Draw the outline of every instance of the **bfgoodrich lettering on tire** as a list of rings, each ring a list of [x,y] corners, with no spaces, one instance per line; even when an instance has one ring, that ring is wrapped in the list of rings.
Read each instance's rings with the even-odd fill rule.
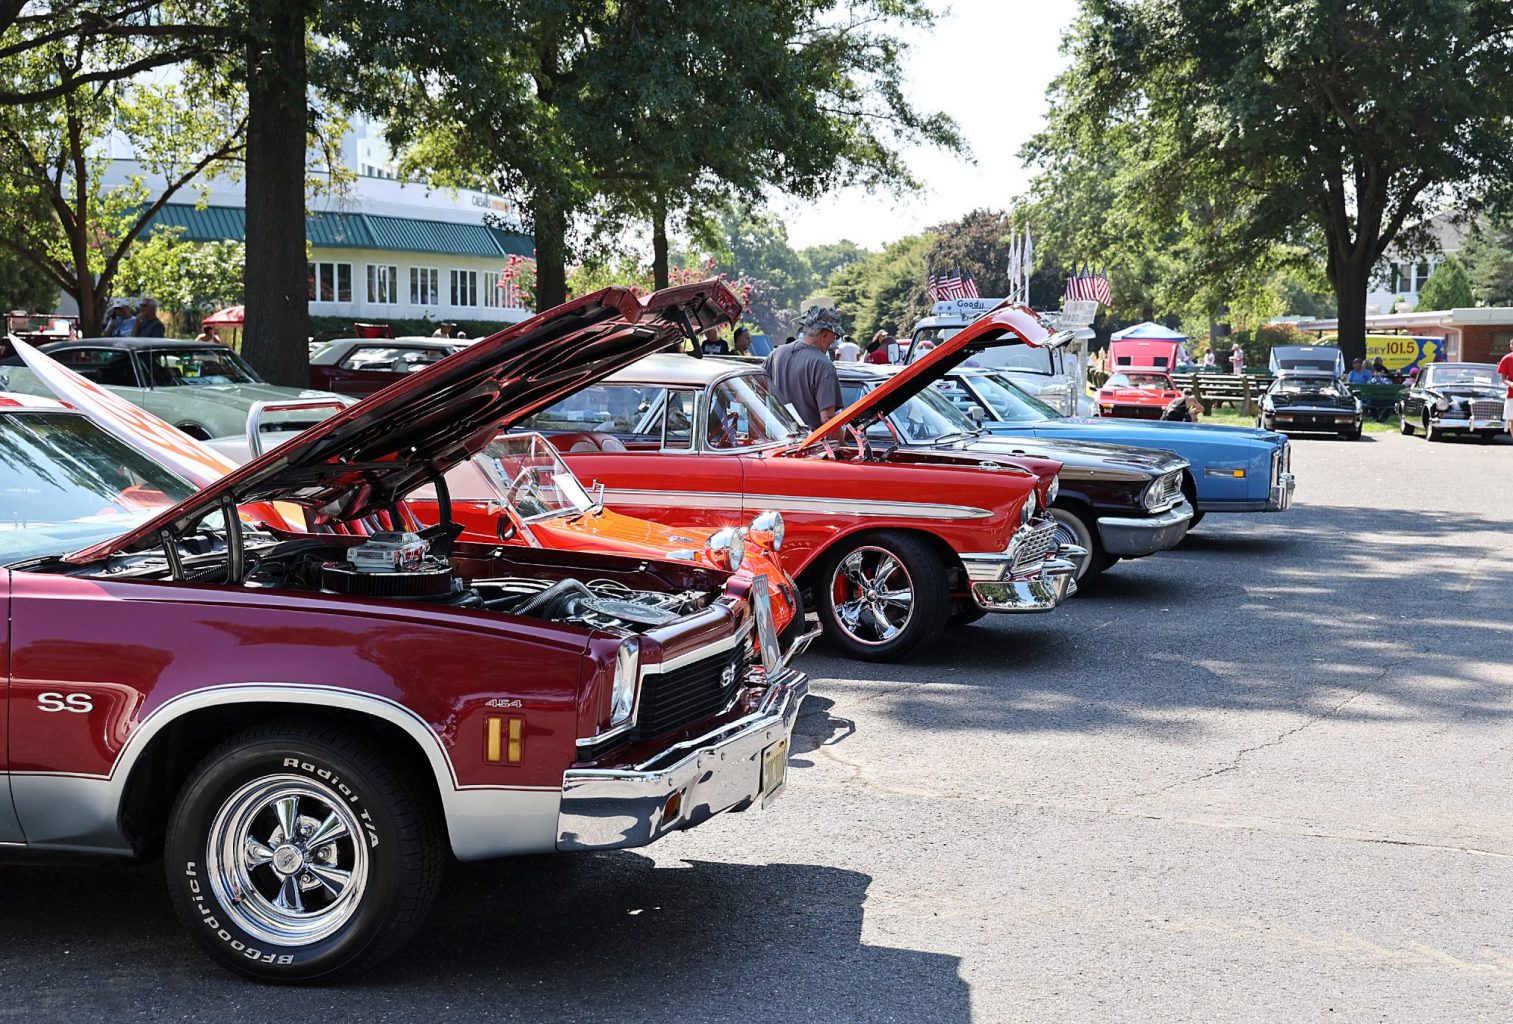
[[[238,972],[269,981],[301,981],[370,966],[396,950],[413,932],[434,902],[444,863],[442,827],[432,806],[392,759],[384,759],[359,737],[326,725],[286,722],[256,727],[229,739],[201,761],[179,793],[164,840],[169,891],[188,928],[214,959]]]

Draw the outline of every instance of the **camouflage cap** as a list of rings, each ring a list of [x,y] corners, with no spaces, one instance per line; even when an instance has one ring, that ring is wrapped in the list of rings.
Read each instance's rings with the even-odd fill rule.
[[[846,330],[842,322],[840,314],[836,308],[815,306],[805,311],[800,318],[799,327],[806,333],[828,330],[839,336],[845,334]]]

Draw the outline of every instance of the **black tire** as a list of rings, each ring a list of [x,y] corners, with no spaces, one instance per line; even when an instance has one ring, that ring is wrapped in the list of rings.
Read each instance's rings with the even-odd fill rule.
[[[794,615],[791,621],[779,634],[779,644],[782,651],[787,652],[791,646],[806,630],[807,624],[805,607],[801,588],[795,585],[792,592],[794,611]]]
[[[205,427],[195,423],[183,423],[177,425],[177,429],[197,440],[206,441],[210,440],[212,435]]]
[[[430,911],[440,884],[445,857],[443,826],[430,802],[407,775],[405,761],[383,754],[343,729],[323,724],[287,721],[251,728],[223,742],[198,765],[182,788],[169,819],[164,852],[170,895],[187,928],[215,961],[234,971],[264,981],[306,981],[370,967],[398,950]],[[305,848],[306,839],[287,842],[285,819],[303,836],[311,829],[318,834],[334,819],[343,830],[330,843]],[[285,876],[275,866],[281,858],[294,869]],[[248,865],[257,856],[253,839],[269,859]],[[348,875],[339,892],[330,880]]]
[[[1439,442],[1444,440],[1444,431],[1436,429],[1432,419],[1426,414],[1424,424],[1425,440],[1431,442]]]
[[[960,599],[953,602],[953,609],[947,620],[947,628],[961,628],[973,624],[987,615],[987,611],[969,599]]]
[[[1400,431],[1403,435],[1412,436],[1414,433],[1414,427],[1410,419],[1403,413],[1400,418]]]
[[[907,534],[881,531],[852,537],[822,558],[814,583],[818,617],[826,636],[850,657],[868,661],[902,661],[940,638],[952,607],[947,570],[940,555],[925,542]],[[883,637],[870,613],[864,622],[859,614],[857,624],[849,627],[836,603],[836,586],[851,586],[846,579],[837,584],[837,577],[846,575],[841,566],[854,556],[859,556],[859,572],[892,584],[896,592],[897,581],[883,575],[882,559],[891,558],[905,572],[911,599],[906,616],[896,623],[897,633]],[[889,605],[883,613],[899,611],[895,605]]]
[[[1182,484],[1182,491],[1189,505],[1194,510],[1188,525],[1188,533],[1196,528],[1203,518],[1204,513],[1198,509],[1197,495],[1195,482],[1189,472],[1184,469]]]
[[[1058,543],[1069,539],[1073,543],[1086,548],[1089,554],[1080,566],[1075,579],[1079,586],[1094,579],[1106,569],[1111,563],[1103,547],[1097,528],[1096,521],[1089,510],[1082,506],[1058,501],[1050,510],[1057,523]]]

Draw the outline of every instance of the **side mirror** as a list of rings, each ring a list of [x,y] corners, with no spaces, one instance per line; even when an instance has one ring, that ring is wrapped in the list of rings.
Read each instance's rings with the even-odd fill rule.
[[[980,426],[983,424],[986,418],[986,410],[980,405],[973,404],[968,406],[966,410],[967,416],[975,423]]]

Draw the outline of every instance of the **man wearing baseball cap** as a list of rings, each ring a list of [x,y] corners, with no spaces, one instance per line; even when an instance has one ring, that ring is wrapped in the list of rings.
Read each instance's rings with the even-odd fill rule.
[[[795,342],[775,349],[764,361],[764,371],[780,401],[786,403],[811,430],[817,429],[832,417],[843,403],[836,368],[828,354],[830,347],[844,331],[838,310],[827,307],[812,307],[800,319],[800,336]]]

